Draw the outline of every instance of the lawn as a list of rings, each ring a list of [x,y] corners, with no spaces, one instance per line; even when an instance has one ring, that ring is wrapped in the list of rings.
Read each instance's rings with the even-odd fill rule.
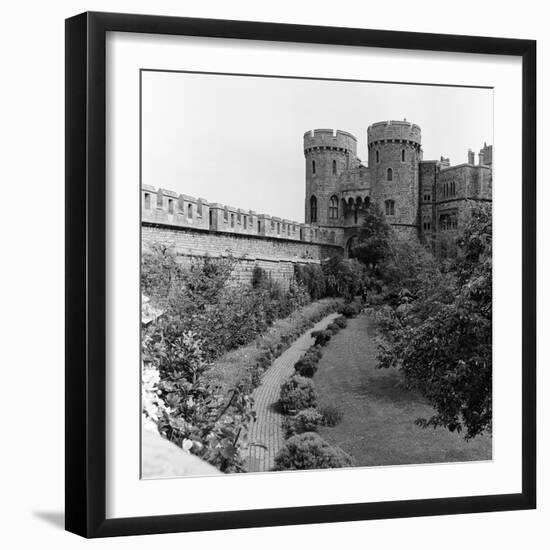
[[[321,428],[320,433],[328,442],[338,445],[353,456],[357,466],[367,466],[486,460],[491,459],[492,448],[491,437],[486,435],[467,441],[460,435],[441,428],[420,428],[413,423],[417,417],[429,417],[433,410],[418,393],[405,389],[401,377],[395,369],[377,369],[376,327],[366,313],[349,321],[348,327],[333,337],[325,349],[314,379],[322,403],[328,403],[338,406],[344,414],[342,422],[333,428]]]

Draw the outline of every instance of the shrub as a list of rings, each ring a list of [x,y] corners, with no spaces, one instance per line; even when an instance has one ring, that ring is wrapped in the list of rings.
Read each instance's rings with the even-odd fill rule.
[[[328,330],[324,330],[320,331],[315,331],[312,335],[315,339],[315,346],[325,346],[329,341],[332,336],[332,332]]]
[[[319,412],[322,416],[324,425],[331,427],[335,426],[340,423],[343,417],[343,413],[340,408],[335,405],[329,404],[325,404],[319,408]]]
[[[275,463],[274,470],[278,471],[283,470],[300,470],[315,469],[338,468],[349,466],[353,464],[352,458],[340,448],[331,446],[315,432],[306,432],[290,437],[275,458]]]
[[[333,334],[333,335],[337,333],[341,330],[341,328],[337,323],[333,322],[328,325],[326,330],[327,330]]]
[[[292,416],[286,417],[283,421],[283,428],[285,432],[285,437],[289,438],[294,435],[306,432],[312,432],[317,431],[318,426],[323,423],[323,415],[313,408],[309,408],[303,410]]]
[[[355,301],[344,305],[339,311],[342,315],[348,318],[352,318],[358,315],[362,311],[362,306],[360,302]]]
[[[316,264],[295,264],[295,280],[306,289],[312,300],[317,300],[325,296],[326,296],[326,283],[325,276],[321,267]]]
[[[299,411],[305,409],[315,407],[317,403],[317,394],[311,379],[298,375],[294,375],[282,384],[281,388],[279,402],[283,412],[287,414]]]
[[[313,357],[305,355],[297,361],[294,367],[297,374],[304,377],[312,378],[318,369],[318,362]]]
[[[346,327],[348,323],[346,317],[342,316],[338,316],[334,321],[334,323],[338,325],[341,329]]]

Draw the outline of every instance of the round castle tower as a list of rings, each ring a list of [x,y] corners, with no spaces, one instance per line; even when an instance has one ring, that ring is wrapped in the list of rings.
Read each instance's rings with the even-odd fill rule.
[[[419,197],[418,164],[422,157],[421,142],[421,130],[419,126],[406,121],[386,121],[375,123],[368,127],[367,133],[368,149],[368,164],[371,177],[371,197],[386,215],[389,223],[402,234],[415,236],[418,229],[418,207]]]
[[[315,129],[304,134],[304,152],[306,163],[306,177],[305,222],[328,226],[338,226],[339,220],[334,215],[337,211],[338,202],[337,187],[339,176],[344,170],[353,167],[357,153],[357,139],[351,134],[344,131],[328,129]],[[336,210],[330,208],[336,199]]]

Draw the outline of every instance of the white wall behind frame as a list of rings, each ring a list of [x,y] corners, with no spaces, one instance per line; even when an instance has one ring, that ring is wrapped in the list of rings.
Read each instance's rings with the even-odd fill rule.
[[[341,0],[338,4],[309,1],[280,0],[274,3],[240,0],[196,3],[176,1],[76,0],[47,3],[29,0],[4,5],[1,57],[4,78],[0,93],[1,145],[3,153],[0,168],[5,186],[9,186],[15,202],[18,188],[32,197],[33,219],[41,219],[40,232],[34,223],[22,224],[20,207],[6,208],[0,220],[4,238],[2,342],[5,386],[2,403],[6,419],[3,424],[1,464],[4,475],[1,500],[3,522],[2,541],[9,548],[41,547],[73,550],[99,544],[103,548],[149,548],[153,545],[238,549],[249,548],[275,549],[307,546],[323,549],[354,545],[358,547],[462,550],[466,548],[547,549],[550,493],[549,478],[542,467],[539,473],[539,510],[535,511],[334,524],[160,536],[87,541],[63,532],[58,523],[63,507],[63,137],[64,128],[63,67],[63,19],[87,9],[111,11],[327,25],[526,38],[539,40],[539,159],[550,147],[550,140],[544,130],[550,123],[548,103],[543,99],[550,96],[550,44],[543,2],[528,0],[521,3],[464,1],[455,3],[395,1],[390,3]],[[539,464],[550,461],[548,430],[543,428],[550,422],[550,407],[542,392],[550,382],[545,366],[550,358],[544,343],[548,324],[543,322],[543,310],[550,308],[548,289],[541,283],[550,266],[549,248],[539,245]],[[550,239],[550,218],[543,207],[550,202],[550,191],[546,185],[539,186],[539,243]]]

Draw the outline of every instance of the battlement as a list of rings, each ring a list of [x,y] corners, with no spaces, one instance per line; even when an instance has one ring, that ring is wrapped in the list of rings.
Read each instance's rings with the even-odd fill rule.
[[[332,150],[340,150],[344,152],[348,151],[356,155],[357,151],[357,140],[355,136],[346,131],[329,129],[315,129],[304,133],[304,151],[308,152],[316,148]]]
[[[376,143],[392,141],[405,142],[411,142],[416,145],[420,146],[421,142],[421,130],[419,126],[405,120],[401,121],[390,120],[375,123],[369,126],[367,130],[367,140],[369,146]]]
[[[163,226],[189,228],[207,232],[218,232],[276,239],[297,241],[318,244],[336,244],[337,239],[335,231],[266,214],[259,214],[252,210],[247,210],[218,203],[211,203],[205,199],[177,193],[168,189],[158,188],[143,184],[141,208],[143,222]]]

